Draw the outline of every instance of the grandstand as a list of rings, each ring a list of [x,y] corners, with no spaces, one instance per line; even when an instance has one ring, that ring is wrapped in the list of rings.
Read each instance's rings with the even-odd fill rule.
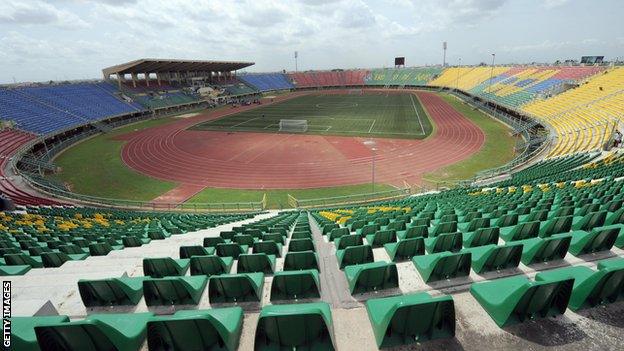
[[[295,211],[230,215],[197,215],[119,211],[85,208],[31,208],[22,213],[0,215],[4,259],[0,270],[19,292],[12,308],[20,314],[12,318],[13,342],[21,350],[61,346],[74,350],[89,348],[88,335],[97,335],[97,345],[111,345],[122,350],[156,349],[163,345],[205,349],[220,344],[235,349],[296,347],[345,350],[409,346],[414,343],[433,349],[454,347],[477,348],[485,341],[509,338],[511,342],[529,347],[535,339],[522,337],[538,331],[545,339],[564,329],[566,335],[580,325],[588,332],[579,338],[561,337],[568,347],[609,348],[621,335],[618,327],[600,321],[620,317],[624,263],[624,221],[620,177],[624,175],[624,157],[614,153],[596,161],[594,154],[546,161],[509,182],[485,188],[465,188],[361,206],[321,208],[305,212]],[[42,297],[39,287],[46,286],[47,296]],[[595,320],[596,310],[603,316]]]
[[[600,149],[605,142],[610,140],[610,135],[617,126],[621,117],[624,95],[624,69],[618,67],[599,74],[577,88],[569,90],[547,99],[534,101],[533,103],[523,106],[523,110],[552,125],[558,135],[557,142],[549,156],[563,155],[576,152]]]
[[[292,83],[286,75],[281,73],[262,73],[258,74],[246,74],[240,75],[237,77],[246,84],[255,88],[259,91],[264,91],[287,90],[294,89],[294,85]]]
[[[441,67],[433,67],[429,68],[392,68],[371,70],[364,80],[364,84],[378,86],[404,86],[408,85],[415,86],[425,85],[434,78],[439,75],[442,71]]]
[[[81,83],[77,84],[64,84],[49,86],[14,88],[0,88],[0,116],[4,119],[13,121],[19,129],[39,134],[45,134],[112,117],[141,111],[142,107],[134,103],[130,103],[120,100],[106,83]]]

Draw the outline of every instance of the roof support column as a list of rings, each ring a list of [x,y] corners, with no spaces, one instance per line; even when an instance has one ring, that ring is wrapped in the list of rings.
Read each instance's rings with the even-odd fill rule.
[[[144,75],[146,83],[146,87],[149,87],[150,82],[149,73],[145,72],[147,73],[144,73]]]
[[[136,88],[137,86],[137,74],[135,73],[131,73],[132,83],[133,81],[133,87]]]

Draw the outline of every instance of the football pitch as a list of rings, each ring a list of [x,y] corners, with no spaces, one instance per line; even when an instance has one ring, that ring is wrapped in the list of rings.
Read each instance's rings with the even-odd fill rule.
[[[307,120],[308,125],[307,134],[420,139],[424,138],[432,132],[432,126],[416,95],[408,93],[396,93],[358,92],[350,94],[314,94],[297,97],[281,102],[264,106],[199,124],[190,129],[197,130],[205,130],[235,132],[262,132],[279,133],[279,122],[283,119]]]

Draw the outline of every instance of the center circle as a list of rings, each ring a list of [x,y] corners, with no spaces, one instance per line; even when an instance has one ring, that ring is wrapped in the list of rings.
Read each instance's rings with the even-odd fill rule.
[[[329,102],[325,103],[317,103],[314,107],[321,108],[353,108],[358,106],[358,103],[346,102]]]

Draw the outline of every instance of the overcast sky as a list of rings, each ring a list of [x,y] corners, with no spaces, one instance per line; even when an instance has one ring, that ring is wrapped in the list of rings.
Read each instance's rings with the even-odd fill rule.
[[[99,78],[104,67],[144,57],[219,60],[240,60],[256,62],[250,71],[294,70],[293,51],[299,51],[299,70],[391,66],[395,56],[405,56],[408,66],[438,64],[442,62],[442,41],[448,41],[447,62],[455,65],[461,57],[463,64],[489,62],[494,52],[498,63],[553,62],[558,59],[580,59],[580,55],[604,55],[609,59],[624,57],[624,0],[370,0],[262,0],[240,1],[212,0],[0,0],[0,82]]]

